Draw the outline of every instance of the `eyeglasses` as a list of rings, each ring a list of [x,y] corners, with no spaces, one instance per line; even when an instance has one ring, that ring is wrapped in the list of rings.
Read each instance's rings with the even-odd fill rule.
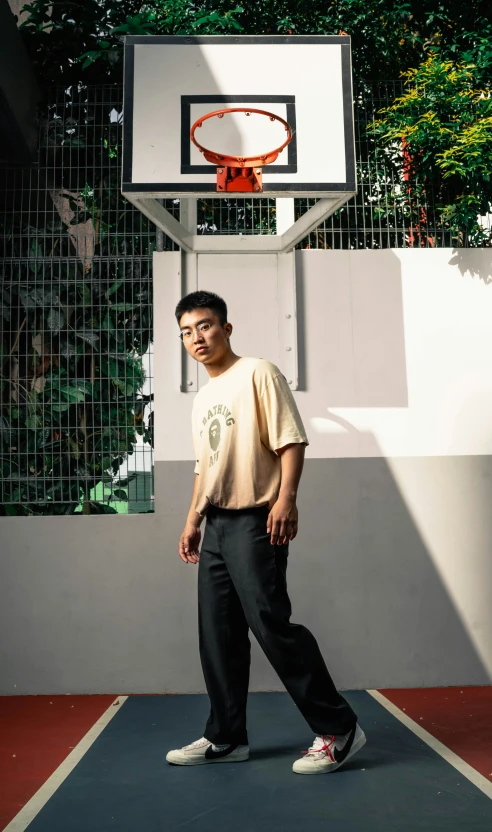
[[[187,329],[183,331],[179,334],[179,338],[184,342],[189,342],[192,338],[194,331],[201,335],[208,331],[213,325],[213,324],[207,322],[203,322],[194,329]]]

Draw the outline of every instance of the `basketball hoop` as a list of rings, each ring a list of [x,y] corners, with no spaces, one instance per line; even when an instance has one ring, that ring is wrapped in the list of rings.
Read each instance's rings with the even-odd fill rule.
[[[217,166],[217,179],[216,188],[217,192],[262,192],[262,167],[276,160],[280,152],[289,144],[293,137],[292,129],[286,120],[275,114],[267,111],[251,108],[229,108],[211,112],[199,118],[191,127],[190,136],[191,140],[209,162]],[[234,112],[242,112],[249,116],[254,113],[268,117],[272,121],[279,121],[284,127],[288,135],[286,141],[276,149],[252,156],[238,156],[222,154],[204,147],[195,139],[195,130],[202,127],[204,121],[213,117],[221,118],[225,115]]]

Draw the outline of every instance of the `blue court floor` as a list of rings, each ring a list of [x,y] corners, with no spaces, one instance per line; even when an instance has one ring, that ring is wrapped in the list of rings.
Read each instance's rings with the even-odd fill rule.
[[[129,697],[58,789],[28,825],[29,832],[167,832],[182,831],[286,832],[319,830],[351,832],[412,832],[419,830],[433,832],[492,832],[492,800],[366,692],[344,693],[356,711],[369,742],[348,764],[330,775],[298,776],[291,771],[292,763],[314,738],[287,693],[250,693],[248,724],[251,754],[249,762],[192,767],[170,766],[165,760],[166,750],[189,743],[202,736],[208,709],[208,697],[200,695]]]

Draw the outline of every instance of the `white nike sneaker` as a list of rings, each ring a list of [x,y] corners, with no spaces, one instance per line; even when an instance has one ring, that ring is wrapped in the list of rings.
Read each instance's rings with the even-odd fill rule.
[[[346,762],[363,747],[366,742],[365,734],[357,724],[353,730],[346,735],[326,736],[317,736],[313,744],[305,753],[304,757],[295,761],[293,765],[293,772],[301,774],[321,774],[333,772]]]
[[[198,765],[210,763],[233,762],[246,761],[249,757],[249,745],[216,745],[203,737],[182,748],[169,751],[165,759],[170,763],[177,765]]]

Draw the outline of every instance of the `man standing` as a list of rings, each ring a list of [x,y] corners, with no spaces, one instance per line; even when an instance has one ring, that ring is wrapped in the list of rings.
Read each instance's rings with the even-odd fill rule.
[[[230,345],[232,326],[228,321],[225,301],[212,292],[198,291],[183,297],[174,311],[186,351],[206,368],[210,378],[194,399],[192,425],[196,461],[194,490],[187,521],[179,542],[179,557],[186,563],[199,564],[198,593],[200,656],[211,708],[203,737],[166,755],[169,763],[187,765],[248,760],[249,755],[246,716],[250,661],[249,628],[316,736],[306,755],[293,763],[293,771],[302,774],[328,773],[335,770],[361,749],[366,740],[352,709],[335,688],[313,635],[303,626],[290,623],[291,607],[285,583],[289,541],[296,537],[298,528],[297,491],[308,441],[292,393],[278,368],[266,360],[236,356]],[[207,520],[202,547],[200,525],[206,515]]]

